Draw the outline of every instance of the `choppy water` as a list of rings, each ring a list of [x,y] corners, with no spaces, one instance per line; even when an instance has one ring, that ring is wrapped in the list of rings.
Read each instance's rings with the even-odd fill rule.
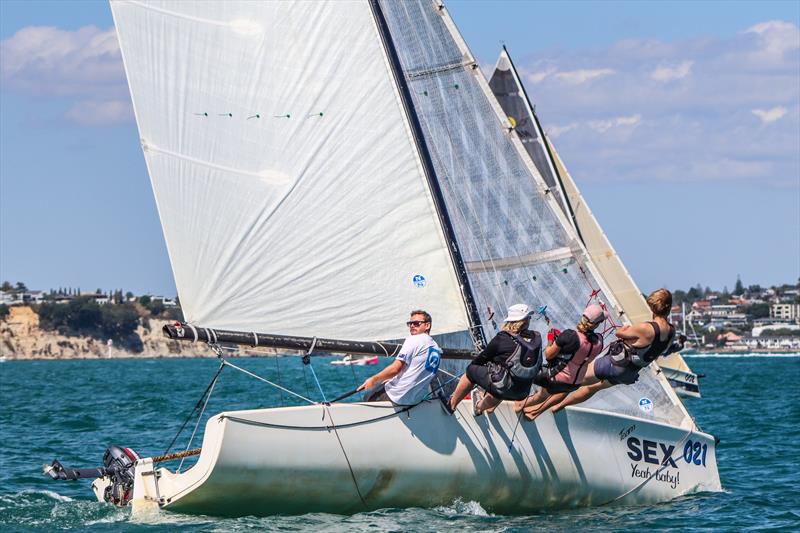
[[[703,399],[687,402],[700,427],[722,439],[716,454],[725,493],[695,495],[656,506],[569,510],[514,517],[490,514],[475,502],[454,501],[450,506],[432,509],[389,509],[347,516],[320,514],[286,517],[224,519],[163,513],[149,522],[134,522],[128,510],[94,502],[88,482],[53,482],[41,474],[41,465],[57,457],[70,467],[98,467],[107,444],[127,445],[148,456],[162,453],[216,370],[217,361],[203,359],[4,362],[0,367],[0,531],[76,529],[94,531],[245,531],[319,530],[324,531],[432,531],[455,530],[485,531],[661,530],[800,531],[800,404],[800,357],[720,357],[694,356],[689,360],[694,371],[708,375],[702,382]],[[248,377],[226,370],[207,409],[210,413],[239,408],[275,406],[283,401],[278,392]],[[283,381],[305,395],[306,383],[298,358],[276,358],[238,360],[236,364],[274,378],[279,372]],[[350,389],[377,367],[333,367],[320,357],[313,363],[330,396]],[[309,373],[309,394],[316,398]]]

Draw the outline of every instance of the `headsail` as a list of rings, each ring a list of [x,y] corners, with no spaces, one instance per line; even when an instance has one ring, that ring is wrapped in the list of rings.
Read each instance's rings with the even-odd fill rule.
[[[557,184],[557,194],[563,193],[565,211],[573,221],[577,231],[589,255],[607,285],[631,322],[648,321],[651,317],[651,312],[643,298],[641,292],[600,226],[549,138],[544,132],[532,107],[524,87],[507,49],[503,46],[489,83],[505,113],[517,123],[516,131],[543,177],[551,176]],[[675,353],[659,361],[659,366],[667,366],[691,372],[679,354]]]
[[[339,338],[382,339],[403,337],[408,331],[403,325],[409,310],[423,307],[433,315],[435,332],[456,332],[468,329],[468,319],[448,248],[368,2],[147,2],[115,0],[112,6],[141,136],[181,302],[188,321],[210,327]]]
[[[487,338],[495,334],[508,305],[520,302],[547,307],[547,316],[562,328],[575,324],[592,294],[616,316],[619,307],[556,198],[526,152],[442,4],[435,2],[394,2],[383,0],[379,2],[384,11],[428,145],[466,266]],[[651,368],[643,370],[636,386],[618,387],[595,396],[587,405],[628,415],[654,417],[675,424],[691,427],[693,423],[666,381]],[[645,397],[658,406],[658,413],[640,410],[639,401]],[[547,328],[543,320],[532,325],[543,334]]]

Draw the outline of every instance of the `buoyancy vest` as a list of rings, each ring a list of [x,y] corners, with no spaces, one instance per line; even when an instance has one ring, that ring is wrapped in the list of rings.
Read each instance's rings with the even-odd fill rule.
[[[669,323],[669,334],[665,340],[660,340],[661,332],[660,328],[655,321],[647,322],[653,327],[655,334],[654,339],[650,345],[642,347],[632,347],[625,344],[621,339],[609,346],[609,355],[613,363],[619,366],[625,366],[629,364],[642,368],[647,366],[665,352],[671,345],[675,335],[675,328]]]
[[[573,354],[559,354],[557,357],[558,361],[555,367],[558,369],[551,379],[562,383],[577,384],[581,383],[588,368],[588,364],[603,350],[603,338],[597,335],[591,335],[597,340],[593,342],[582,332],[576,330],[580,343],[578,350]]]
[[[502,393],[512,389],[515,383],[532,381],[539,371],[542,363],[541,346],[541,336],[536,332],[532,332],[532,337],[525,337],[506,331],[502,331],[512,337],[516,345],[511,354],[501,363],[490,363],[492,384],[498,392]]]

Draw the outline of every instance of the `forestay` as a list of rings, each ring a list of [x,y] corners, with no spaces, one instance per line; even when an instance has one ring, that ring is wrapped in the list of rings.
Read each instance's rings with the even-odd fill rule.
[[[208,2],[204,1],[148,2],[113,0],[112,6],[145,156],[186,321],[208,327],[357,339],[396,339],[408,333],[404,323],[411,309],[424,308],[434,316],[437,332],[463,331],[468,328],[465,307],[437,215],[368,2]]]
[[[574,326],[593,291],[604,287],[576,234],[511,128],[475,61],[440,2],[396,2],[380,0],[421,123],[463,257],[468,267],[468,276],[481,316],[481,324],[488,339],[496,333],[508,305],[521,302],[536,306],[547,305],[547,316],[560,328]],[[693,424],[665,380],[648,367],[635,386],[615,388],[595,396],[587,405],[634,416],[652,418],[691,428]],[[619,309],[605,290],[596,297],[616,316]],[[544,320],[535,320],[531,326],[545,334],[547,326]]]

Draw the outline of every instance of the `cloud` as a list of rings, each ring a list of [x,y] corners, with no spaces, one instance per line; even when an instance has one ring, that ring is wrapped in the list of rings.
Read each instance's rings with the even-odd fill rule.
[[[119,124],[132,120],[127,86],[116,34],[114,27],[104,30],[89,25],[73,31],[46,26],[29,26],[21,29],[12,36],[0,42],[0,81],[3,90],[33,99],[66,101],[62,119],[84,126],[97,126]]]
[[[753,34],[757,35],[760,51],[766,55],[774,57],[782,57],[786,52],[800,49],[800,29],[794,24],[778,20],[774,20],[754,25],[746,30],[744,34]]]
[[[114,28],[102,30],[94,26],[86,26],[74,31],[68,31],[53,27],[28,26],[19,30],[11,37],[0,42],[0,52],[2,59],[0,74],[4,87],[15,92],[48,95],[96,95],[100,92],[120,92],[126,89],[124,70]]]
[[[691,73],[691,69],[694,62],[692,61],[684,61],[678,65],[673,67],[659,66],[650,74],[650,78],[656,81],[660,81],[665,82],[685,78]]]
[[[637,114],[632,116],[622,117],[611,118],[613,119],[590,121],[588,124],[590,128],[601,133],[604,133],[612,128],[624,126],[637,126],[641,121],[641,114]]]
[[[746,27],[729,38],[702,36],[666,42],[654,40],[625,40],[603,47],[546,50],[527,56],[520,66],[526,72],[548,73],[536,79],[536,91],[529,92],[546,132],[552,137],[571,172],[588,180],[640,181],[642,177],[667,182],[731,182],[797,188],[800,183],[800,104],[800,30],[795,23],[780,21],[770,21]],[[755,123],[770,125],[754,135]]]
[[[99,126],[121,124],[130,122],[134,119],[132,106],[129,99],[124,100],[98,101],[87,100],[78,102],[69,109],[64,115],[66,119],[77,124],[85,126]]]
[[[591,80],[605,76],[607,76],[615,73],[615,71],[607,68],[601,69],[582,69],[571,71],[567,71],[557,72],[554,76],[560,80],[573,85],[579,85]]]
[[[564,126],[553,126],[548,129],[548,133],[550,137],[555,138],[560,136],[577,128],[579,124],[575,123],[571,123]]]
[[[771,123],[776,121],[784,117],[787,113],[787,109],[781,106],[777,106],[770,109],[753,109],[752,113],[761,119],[765,123]]]

